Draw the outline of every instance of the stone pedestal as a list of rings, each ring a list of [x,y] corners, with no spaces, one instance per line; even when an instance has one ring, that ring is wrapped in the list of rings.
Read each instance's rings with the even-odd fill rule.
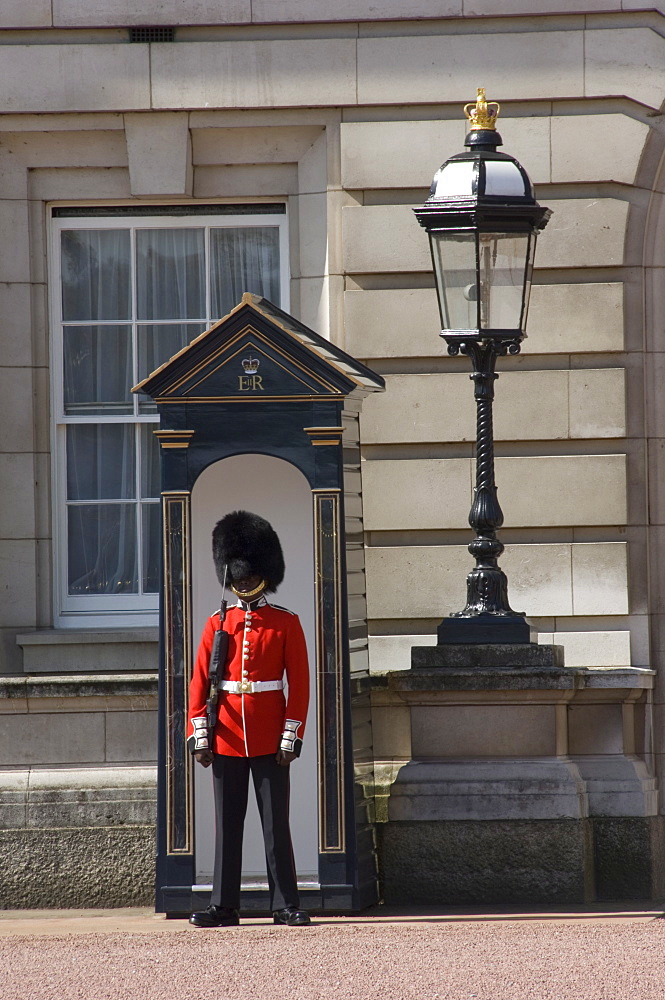
[[[459,902],[587,902],[597,899],[653,898],[662,894],[661,835],[656,782],[649,763],[648,697],[653,683],[653,671],[636,668],[606,669],[565,668],[562,647],[525,644],[490,646],[480,644],[413,647],[411,671],[395,671],[376,679],[373,695],[379,839],[386,902],[452,903]]]

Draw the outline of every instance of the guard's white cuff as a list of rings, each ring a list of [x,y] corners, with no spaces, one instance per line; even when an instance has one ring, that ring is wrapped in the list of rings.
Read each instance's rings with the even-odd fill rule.
[[[302,740],[298,736],[298,731],[302,724],[300,721],[287,719],[285,725],[281,738],[280,749],[287,752],[293,753],[299,758],[302,747]]]
[[[205,716],[191,719],[194,731],[193,736],[190,736],[187,742],[189,750],[192,754],[201,751],[208,750],[209,746],[207,726],[207,720]]]

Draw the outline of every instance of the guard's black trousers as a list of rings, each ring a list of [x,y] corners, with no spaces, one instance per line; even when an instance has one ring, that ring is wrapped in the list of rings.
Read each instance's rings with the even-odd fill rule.
[[[254,757],[238,757],[215,754],[213,764],[216,831],[215,861],[211,904],[221,907],[239,908],[240,898],[243,829],[248,799],[249,776],[251,771],[263,831],[270,896],[270,908],[274,911],[289,906],[299,907],[296,873],[289,824],[290,767],[277,764],[274,754]]]

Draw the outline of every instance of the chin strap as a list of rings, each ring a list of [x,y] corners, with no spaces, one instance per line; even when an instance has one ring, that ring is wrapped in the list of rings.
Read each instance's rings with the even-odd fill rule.
[[[248,591],[242,591],[238,589],[231,583],[231,588],[237,596],[244,600],[250,599],[260,593],[266,586],[266,581],[262,579],[257,587]]]
[[[285,722],[284,730],[281,737],[280,745],[280,749],[287,752],[292,753],[299,758],[302,747],[302,739],[298,737],[298,731],[302,724],[300,721],[287,719]]]

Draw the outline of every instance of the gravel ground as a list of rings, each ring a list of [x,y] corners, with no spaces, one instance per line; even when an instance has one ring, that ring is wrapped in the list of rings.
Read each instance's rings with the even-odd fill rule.
[[[0,938],[0,998],[7,1000],[238,1000],[471,1000],[661,1000],[665,995],[665,919],[551,920],[452,920],[448,918],[381,921],[320,918],[310,928],[287,928],[250,920],[239,928],[198,930],[176,921],[163,922],[148,932],[49,934],[11,934]]]

